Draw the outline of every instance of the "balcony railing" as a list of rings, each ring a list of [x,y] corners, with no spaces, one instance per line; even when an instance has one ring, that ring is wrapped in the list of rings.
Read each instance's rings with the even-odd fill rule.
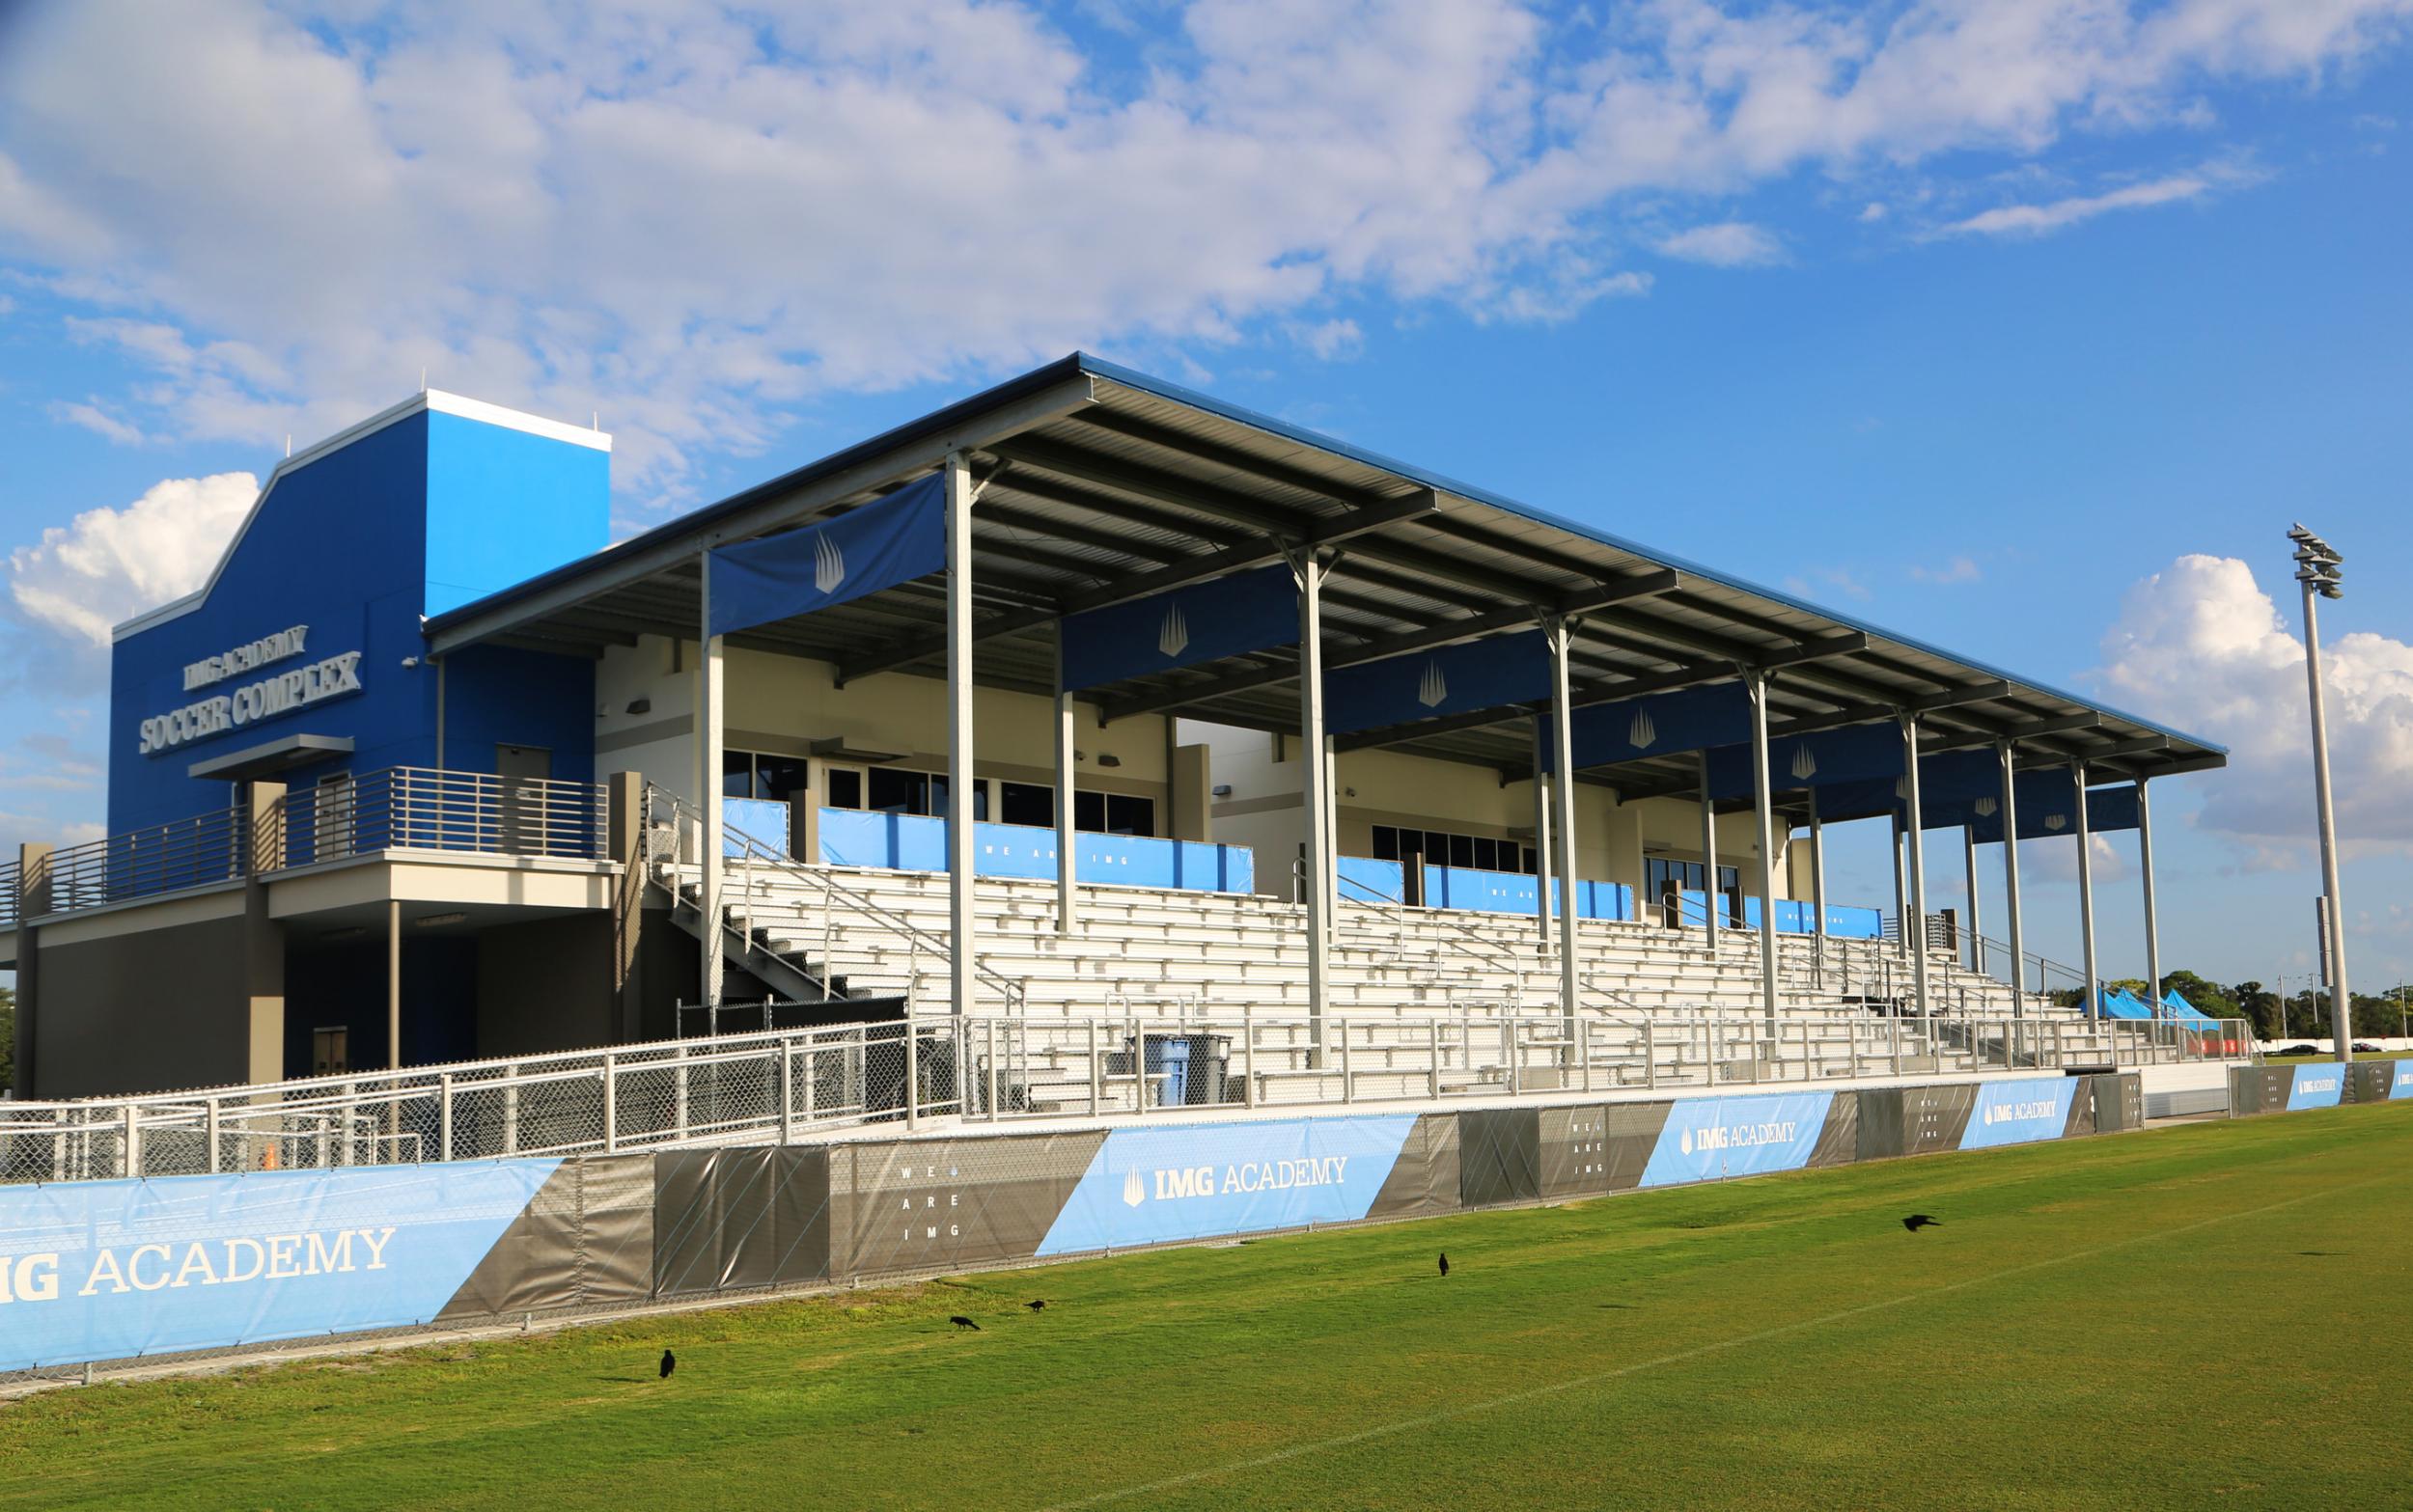
[[[14,927],[23,917],[89,909],[369,854],[403,849],[592,860],[605,856],[606,800],[602,784],[397,766],[369,772],[290,792],[255,823],[235,807],[57,850],[38,876],[22,877],[14,862],[0,867],[0,927]]]

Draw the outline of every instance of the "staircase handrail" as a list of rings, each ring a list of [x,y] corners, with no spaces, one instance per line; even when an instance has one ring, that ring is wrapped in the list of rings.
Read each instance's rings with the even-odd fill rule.
[[[933,934],[868,895],[843,884],[825,868],[811,867],[724,820],[722,828],[727,841],[739,845],[744,860],[765,862],[778,873],[820,891],[824,906],[824,948],[820,964],[825,987],[830,968],[827,906],[842,903],[847,910],[859,914],[903,939],[917,954],[927,948],[942,961],[952,960],[951,942]],[[679,795],[649,783],[647,792],[649,814],[657,801],[669,808],[674,833],[683,844],[684,821],[693,819],[702,833],[702,816]],[[977,978],[1000,992],[1012,1011],[1020,1011],[1027,1006],[1022,985],[980,962],[976,954],[973,967]],[[753,880],[748,872],[742,905],[750,921]],[[751,938],[727,923],[725,904],[723,928],[751,947]]]

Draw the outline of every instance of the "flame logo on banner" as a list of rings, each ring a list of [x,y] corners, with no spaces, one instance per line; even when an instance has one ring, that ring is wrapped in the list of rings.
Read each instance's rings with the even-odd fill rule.
[[[1159,651],[1168,658],[1178,656],[1189,643],[1186,620],[1177,603],[1168,608],[1157,643]]]
[[[1998,806],[1996,800],[1989,796],[1977,798],[1974,805],[1974,811],[1980,817],[1990,817],[1995,814]]]
[[[1136,1169],[1127,1171],[1123,1191],[1123,1200],[1127,1206],[1136,1207],[1141,1205],[1145,1198],[1146,1193],[1141,1173]]]
[[[1806,745],[1796,749],[1790,764],[1791,775],[1798,780],[1806,781],[1816,774],[1817,767],[1814,755]]]
[[[1647,710],[1637,710],[1629,729],[1629,743],[1637,749],[1647,749],[1654,743],[1656,738],[1655,727]]]
[[[1689,1157],[1694,1151],[1694,1144],[1692,1131],[1687,1127],[1679,1133],[1679,1146],[1682,1154]]]
[[[2046,816],[2044,822],[2046,829],[2051,832],[2058,833],[2065,827],[2067,821],[2066,816],[2060,813],[2053,813]]]
[[[824,594],[832,593],[846,580],[846,568],[842,550],[825,533],[816,539],[815,554],[816,559],[815,583],[817,591]]]
[[[1438,663],[1434,661],[1427,664],[1420,685],[1418,696],[1419,703],[1428,708],[1435,707],[1449,696],[1446,681]]]

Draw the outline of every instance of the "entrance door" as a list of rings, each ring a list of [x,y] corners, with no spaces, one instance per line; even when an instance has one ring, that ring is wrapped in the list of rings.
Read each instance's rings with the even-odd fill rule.
[[[343,1027],[323,1027],[313,1030],[313,1074],[320,1076],[344,1074],[348,1071],[348,1030]]]
[[[501,789],[501,850],[507,854],[548,854],[552,838],[547,823],[545,783],[550,778],[550,750],[545,748],[502,744],[496,746],[496,768]]]
[[[1402,828],[1399,832],[1400,861],[1402,872],[1402,901],[1407,907],[1424,907],[1423,883],[1425,834],[1419,829]]]

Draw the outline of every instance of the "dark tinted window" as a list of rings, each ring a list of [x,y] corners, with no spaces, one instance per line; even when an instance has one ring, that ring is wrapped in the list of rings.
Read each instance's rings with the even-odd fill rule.
[[[827,773],[827,807],[851,810],[863,808],[863,776],[858,770],[832,770]]]
[[[1054,790],[1051,785],[1011,782],[1001,783],[1002,823],[1051,828],[1055,822],[1054,806]]]

